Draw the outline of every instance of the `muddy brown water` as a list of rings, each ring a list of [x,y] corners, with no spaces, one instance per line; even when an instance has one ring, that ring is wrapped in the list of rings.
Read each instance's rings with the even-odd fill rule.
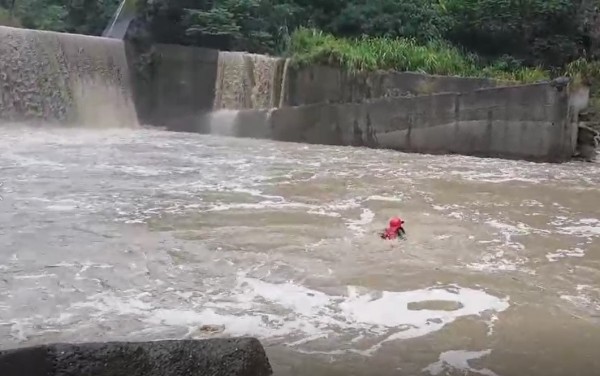
[[[265,346],[276,375],[600,375],[600,165],[576,163],[554,165],[454,156],[409,155],[390,151],[271,142],[149,130],[90,130],[5,126],[0,129],[0,273],[0,348],[64,341],[147,340],[239,335],[258,336]],[[407,221],[407,242],[383,242],[376,236],[390,216],[399,214]]]

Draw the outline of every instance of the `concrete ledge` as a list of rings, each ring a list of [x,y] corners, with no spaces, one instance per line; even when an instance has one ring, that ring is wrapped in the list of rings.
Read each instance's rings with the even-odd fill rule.
[[[465,93],[484,88],[491,88],[508,85],[511,83],[482,78],[472,78],[432,75],[410,72],[380,71],[371,72],[351,73],[340,68],[324,66],[312,66],[308,67],[290,67],[285,78],[286,85],[283,96],[283,102],[285,106],[296,106],[323,103],[359,103],[367,100],[388,97],[410,97],[443,93]]]
[[[0,375],[5,376],[198,376],[202,375],[221,376],[267,376],[272,374],[272,370],[262,345],[256,338],[233,338],[231,339],[220,339],[143,342],[119,342],[68,344],[55,344],[0,351]]]
[[[407,152],[438,154],[455,154],[512,159],[522,159],[540,162],[566,162],[572,157],[571,126],[568,108],[569,99],[567,90],[558,90],[551,82],[539,84],[480,89],[470,93],[446,93],[420,96],[372,99],[359,103],[325,103],[292,107],[282,107],[269,112],[259,112],[251,110],[240,112],[231,128],[236,130],[232,135],[249,137],[264,138],[282,141],[318,144],[362,146],[391,149]]]

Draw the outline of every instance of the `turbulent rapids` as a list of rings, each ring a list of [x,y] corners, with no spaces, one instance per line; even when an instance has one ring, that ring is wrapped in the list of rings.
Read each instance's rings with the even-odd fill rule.
[[[433,374],[456,372],[490,375],[588,375],[599,369],[600,259],[600,221],[598,214],[600,167],[575,163],[554,165],[451,156],[409,155],[390,151],[271,142],[139,129],[101,130],[42,128],[4,125],[0,130],[1,197],[0,226],[0,346],[7,347],[63,341],[201,338],[217,335],[253,335],[263,340],[276,375]],[[377,238],[389,217],[398,214],[407,220],[408,240],[395,245]]]

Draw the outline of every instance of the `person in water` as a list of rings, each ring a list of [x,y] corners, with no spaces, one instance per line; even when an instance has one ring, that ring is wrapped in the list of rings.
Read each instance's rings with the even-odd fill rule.
[[[380,235],[382,239],[390,240],[398,238],[402,239],[406,239],[406,234],[405,230],[403,226],[405,222],[398,217],[394,217],[389,220],[389,225]]]

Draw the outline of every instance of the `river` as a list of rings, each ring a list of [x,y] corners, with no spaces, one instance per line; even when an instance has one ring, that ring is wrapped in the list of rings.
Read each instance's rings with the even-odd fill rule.
[[[429,156],[359,148],[309,145],[140,129],[99,130],[4,126],[0,128],[0,299],[0,348],[64,341],[131,340],[198,338],[227,335],[252,335],[262,340],[276,375],[568,375],[593,375],[600,371],[600,164],[571,163],[556,165],[456,156]],[[407,241],[385,242],[376,236],[393,214],[406,220]]]

